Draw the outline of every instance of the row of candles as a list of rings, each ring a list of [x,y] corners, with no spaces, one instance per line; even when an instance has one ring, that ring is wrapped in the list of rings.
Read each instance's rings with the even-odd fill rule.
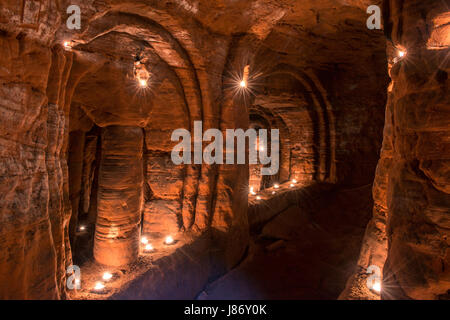
[[[256,196],[256,200],[261,200],[261,196],[257,195],[258,194],[254,191],[254,187],[250,187],[249,193],[253,196]],[[289,182],[291,182],[289,186],[291,188],[295,187],[295,185],[299,182],[295,179],[293,179]],[[280,187],[281,186],[277,183],[276,182],[273,186],[274,189],[279,189]],[[276,190],[272,191],[272,194],[276,194]]]
[[[102,278],[103,281],[99,281],[95,283],[94,288],[93,286],[94,291],[100,292],[102,291],[106,288],[105,283],[111,281],[112,278],[113,280],[114,275],[107,271],[103,273]],[[149,241],[147,237],[143,236],[142,236],[140,240],[143,247],[143,252],[148,253],[155,251],[153,246]],[[167,236],[164,241],[164,244],[168,246],[172,245],[176,242],[172,236]],[[84,232],[82,231],[86,231],[86,226],[83,225],[79,227],[79,231]],[[79,285],[80,284],[80,280],[76,279],[74,284]]]
[[[104,272],[102,278],[103,281],[96,282],[94,288],[95,291],[103,291],[106,287],[104,283],[109,281],[113,278],[113,274],[109,272]],[[154,247],[149,242],[148,238],[144,236],[142,237],[141,238],[141,243],[143,247],[144,252],[150,252],[154,251]],[[169,246],[174,244],[175,242],[174,238],[171,236],[167,236],[164,241],[164,244]]]

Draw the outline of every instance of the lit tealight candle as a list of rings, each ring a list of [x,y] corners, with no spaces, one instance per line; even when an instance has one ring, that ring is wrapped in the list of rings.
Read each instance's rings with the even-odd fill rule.
[[[406,55],[406,51],[400,50],[398,51],[398,55],[401,59],[402,58]]]
[[[275,190],[274,192],[273,190],[272,194],[276,194]]]
[[[256,195],[256,193],[254,191],[254,187],[250,187],[250,194],[252,195]]]
[[[145,251],[149,252],[154,250],[153,246],[151,244],[147,244],[145,247]]]
[[[105,285],[101,282],[97,282],[94,287],[94,290],[99,291],[103,290],[105,287]]]
[[[294,184],[290,184],[290,186],[292,189],[295,185]]]
[[[113,275],[111,273],[107,272],[106,271],[103,275],[103,280],[108,281],[112,279]]]
[[[258,196],[257,195],[256,200],[261,200],[261,198],[262,197]]]
[[[297,182],[296,178],[295,180],[294,178],[292,181],[293,184],[296,184]]]
[[[167,236],[164,243],[167,245],[170,245],[174,243],[174,241],[173,237],[169,236]]]
[[[144,244],[148,244],[148,239],[145,237],[141,237],[141,243]]]
[[[279,185],[278,184],[274,184],[274,189],[278,189],[279,187]]]
[[[81,231],[85,231],[86,229],[86,227],[84,226],[80,226],[79,229]]]

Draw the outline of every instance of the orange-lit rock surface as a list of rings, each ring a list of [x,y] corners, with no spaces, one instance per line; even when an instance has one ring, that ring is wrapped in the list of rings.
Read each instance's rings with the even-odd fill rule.
[[[195,298],[210,283],[252,256],[254,245],[264,246],[269,237],[274,253],[284,240],[288,250],[276,257],[262,254],[257,258],[295,261],[304,248],[319,268],[299,264],[308,271],[314,291],[302,291],[302,297],[336,298],[348,283],[340,298],[379,298],[361,289],[367,267],[373,264],[383,268],[385,289],[381,298],[445,298],[449,287],[448,200],[448,8],[438,1],[290,0],[211,1],[207,0],[146,1],[98,0],[79,1],[82,28],[71,30],[66,26],[68,1],[0,0],[0,299],[102,299],[102,295],[91,291],[99,272],[111,267],[121,278],[107,289],[106,298],[169,298],[174,289],[176,298]],[[173,130],[185,129],[193,134],[195,121],[202,121],[204,131],[211,129],[263,128],[280,130],[280,172],[270,177],[257,176],[261,165],[174,164],[171,159]],[[384,30],[367,30],[368,5],[383,5]],[[84,288],[75,293],[66,284],[68,266],[80,265]],[[138,80],[136,66],[149,73],[144,86]],[[320,282],[331,266],[345,270]],[[155,252],[143,252],[142,236],[154,246]],[[397,46],[408,52],[402,61],[395,61]],[[239,86],[245,69],[250,71],[246,89]],[[283,185],[283,192],[271,194],[273,183]],[[169,235],[176,240],[172,247],[162,242]],[[248,194],[252,184],[260,197]]]

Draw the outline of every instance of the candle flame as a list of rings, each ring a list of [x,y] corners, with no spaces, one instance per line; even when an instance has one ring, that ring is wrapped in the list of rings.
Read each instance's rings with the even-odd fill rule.
[[[141,243],[144,244],[148,244],[148,240],[147,237],[142,237],[141,239]]]
[[[105,287],[105,285],[101,282],[97,282],[94,287],[94,290],[99,291],[103,290]]]
[[[107,272],[106,271],[103,275],[103,280],[108,281],[112,279],[113,275],[111,273]]]
[[[174,240],[172,236],[167,236],[165,240],[165,244],[169,245],[174,243]]]

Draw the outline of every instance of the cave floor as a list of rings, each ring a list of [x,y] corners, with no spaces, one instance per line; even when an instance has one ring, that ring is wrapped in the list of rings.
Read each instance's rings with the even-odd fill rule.
[[[299,207],[293,206],[281,213],[253,234],[248,255],[239,266],[211,284],[197,298],[201,300],[230,299],[244,300],[281,299],[323,300],[337,299],[355,268],[366,224],[372,208],[371,185],[360,188],[326,192],[316,202],[318,208],[304,215]],[[296,223],[283,223],[282,215],[289,219],[298,214],[299,220],[305,221],[301,216],[306,216],[306,222],[299,228]]]

